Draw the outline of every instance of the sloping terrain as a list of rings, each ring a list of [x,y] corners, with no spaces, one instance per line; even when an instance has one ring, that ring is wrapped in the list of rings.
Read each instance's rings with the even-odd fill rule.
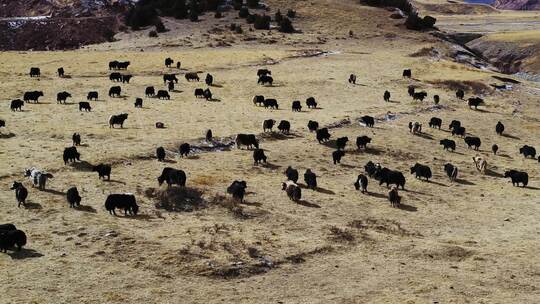
[[[495,0],[493,6],[499,9],[514,10],[539,10],[540,8],[540,2],[537,0]]]
[[[293,22],[303,33],[285,35],[274,32],[251,32],[244,23],[244,35],[225,30],[232,20],[212,20],[195,28],[191,22],[165,20],[171,31],[151,40],[145,31],[120,35],[121,40],[63,52],[5,52],[0,55],[0,80],[4,92],[0,115],[7,125],[0,130],[0,164],[0,223],[13,222],[27,233],[30,242],[22,252],[0,253],[0,292],[5,303],[401,303],[534,303],[539,301],[538,214],[540,210],[540,166],[536,159],[524,159],[518,148],[525,144],[540,147],[538,132],[540,92],[537,85],[524,81],[503,92],[490,89],[500,74],[456,63],[449,55],[454,47],[427,34],[403,30],[400,20],[389,19],[390,11],[356,5],[356,1],[314,1],[293,3],[299,15]],[[388,189],[371,178],[366,196],[355,190],[352,183],[369,160],[403,172],[407,179],[401,208],[391,208],[386,197]],[[187,171],[189,198],[199,203],[193,212],[171,212],[155,207],[163,197],[183,192],[158,186],[156,178],[166,166]],[[301,176],[308,167],[318,174],[319,190],[302,189],[302,201],[291,202],[281,188],[287,166],[297,167]],[[108,193],[134,192],[141,209],[137,217],[111,216],[102,205]],[[253,165],[252,150],[227,148],[235,133],[256,133],[268,158],[268,164]],[[214,74],[213,102],[194,98],[193,90],[207,86],[202,82],[186,82],[184,74],[191,71]],[[163,73],[179,73],[179,80],[169,102],[143,96],[147,85],[164,90]],[[462,139],[449,133],[448,123],[459,118],[470,134],[482,138],[480,151],[468,150]],[[53,173],[46,192],[35,190],[21,172],[32,165]],[[107,63],[112,60],[131,61],[127,73],[135,75],[129,84],[111,83]],[[81,162],[65,166],[61,155],[75,131],[82,134]],[[455,97],[455,84],[468,83],[467,97],[481,93],[487,104],[474,111]],[[44,90],[39,104],[25,104],[23,113],[9,111],[9,102],[29,90]],[[232,203],[224,190],[234,179],[246,180],[249,189],[244,203]],[[262,133],[263,119],[290,120],[292,134]],[[15,179],[22,181],[30,191],[27,208],[17,208],[13,191],[7,190]],[[320,145],[306,127],[310,119],[330,128],[332,141]],[[526,170],[531,178],[527,188],[515,187],[502,175],[506,169]],[[417,162],[431,166],[434,175],[429,183],[415,179],[408,168]],[[333,165],[331,157],[337,137],[350,138],[341,164]],[[83,199],[81,208],[70,209],[65,200],[65,190],[77,185]],[[259,94],[279,100],[279,111],[253,106],[252,97]],[[101,181],[89,166],[102,162],[113,165],[111,181]],[[291,101],[315,97],[320,107],[291,112]],[[90,112],[80,112],[77,105],[94,89],[101,94]],[[257,86],[257,68],[271,68],[274,86]],[[109,114],[130,113],[123,129],[108,127]],[[413,101],[406,92],[410,84],[430,94],[424,102]],[[460,168],[457,182],[450,182],[441,167],[449,161]],[[486,175],[476,171],[471,158],[478,154],[489,161]],[[357,151],[354,141],[361,134],[374,138],[368,149]],[[195,147],[194,154],[180,159],[177,153],[179,144],[186,142]],[[452,138],[458,143],[456,152],[443,151],[438,140]],[[423,123],[423,134],[413,136],[406,127],[411,120]],[[357,122],[363,114],[376,117],[375,128],[366,128]],[[161,164],[153,156],[158,145],[167,149],[167,162]],[[109,98],[106,93],[112,85],[122,85],[122,98]],[[56,93],[65,90],[74,96],[65,104],[56,104]],[[168,57],[182,61],[182,69],[166,68],[162,62]],[[426,125],[432,115],[443,119],[442,129],[431,129]],[[506,134],[498,137],[493,129],[498,120],[506,125]],[[28,69],[40,66],[42,77],[29,79]],[[216,142],[205,142],[204,133],[211,128]],[[413,70],[412,80],[400,77],[405,67]],[[136,97],[145,99],[142,110],[132,107]],[[54,73],[62,65],[68,77],[59,79]],[[359,76],[356,86],[346,82],[352,72]],[[269,1],[272,7],[287,7],[286,1]],[[383,102],[383,91],[391,91],[391,102]],[[434,93],[442,97],[439,107],[432,103]],[[500,148],[498,155],[493,155],[490,148],[495,142]],[[155,129],[156,121],[165,122],[166,129]]]

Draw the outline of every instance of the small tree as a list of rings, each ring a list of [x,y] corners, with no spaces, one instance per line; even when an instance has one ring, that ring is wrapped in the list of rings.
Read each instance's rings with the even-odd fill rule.
[[[177,19],[183,19],[187,18],[188,14],[188,12],[185,0],[175,0],[175,2],[171,9],[171,15]]]
[[[247,0],[247,6],[250,8],[258,8],[259,6],[259,0]]]
[[[290,19],[286,17],[284,17],[280,23],[279,31],[285,33],[291,33],[295,32],[295,30]]]
[[[155,31],[158,33],[162,33],[167,31],[167,30],[164,25],[162,21],[158,17],[158,19],[155,24]]]
[[[274,19],[275,22],[279,24],[281,21],[283,17],[283,16],[280,11],[279,8],[278,10],[275,14]]]
[[[287,17],[291,18],[295,18],[296,16],[296,11],[291,9],[289,9],[287,13]]]
[[[243,0],[234,0],[233,3],[233,8],[236,10],[240,10],[242,8],[243,4]]]
[[[156,31],[153,30],[149,32],[149,37],[156,38],[154,37],[158,37],[158,35]]]
[[[255,22],[256,16],[254,13],[253,15],[249,15],[246,19],[246,22],[249,24],[253,24]]]
[[[239,17],[242,18],[246,18],[250,15],[249,11],[247,7],[242,7],[239,11]]]
[[[264,15],[255,15],[255,17],[254,28],[260,30],[269,30],[270,28],[270,23],[271,19],[270,16]]]

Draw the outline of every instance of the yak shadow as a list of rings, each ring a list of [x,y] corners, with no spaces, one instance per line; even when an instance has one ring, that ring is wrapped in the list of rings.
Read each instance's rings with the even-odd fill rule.
[[[3,134],[5,133],[0,133],[0,138],[2,139],[6,139],[11,138],[16,136],[15,134],[10,132],[10,133]]]
[[[448,185],[438,182],[431,180],[429,180],[426,182],[440,186],[447,187],[448,187]]]
[[[510,155],[506,154],[496,154],[496,155],[506,158],[512,159],[512,157]]]
[[[407,192],[412,194],[425,195],[426,195],[426,193],[412,190],[408,189],[403,190],[401,191]]]
[[[177,93],[182,93],[185,91],[174,89],[170,92]]]
[[[351,85],[356,86],[360,86],[367,87],[367,85],[359,83],[351,83]]]
[[[109,183],[114,183],[126,185],[126,183],[122,181],[111,179],[109,179],[105,180],[105,179],[102,181]]]
[[[336,140],[334,139],[330,140],[329,140],[322,143],[322,145],[330,148],[337,149]]]
[[[31,258],[36,258],[43,257],[44,255],[34,250],[34,249],[23,248],[19,251],[14,251],[8,254],[12,259],[19,260]]]
[[[534,190],[540,190],[540,188],[531,186],[527,186],[523,188]]]
[[[513,139],[520,140],[520,138],[516,136],[504,133],[503,132],[502,136],[508,138]]]
[[[433,136],[429,135],[431,134],[423,133],[415,133],[417,134],[412,134],[414,135],[425,139],[432,140],[434,139]]]
[[[462,179],[459,179],[459,178],[455,180],[456,183],[464,185],[475,185],[475,183]]]
[[[492,177],[496,177],[500,178],[504,177],[504,175],[487,168],[485,170],[485,175],[491,176]]]
[[[330,195],[335,195],[335,192],[331,190],[319,187],[317,187],[313,190],[319,193]]]
[[[357,166],[346,164],[339,163],[340,166],[346,168],[353,169],[357,168]]]
[[[253,206],[258,207],[262,206],[262,204],[258,202],[251,202],[243,201],[238,203],[244,205],[249,206]]]
[[[129,216],[131,215],[125,216],[123,216],[121,217],[127,219],[132,220],[150,221],[154,218],[150,215],[148,214],[137,214],[139,215]]]
[[[221,99],[217,98],[209,98],[211,99],[207,99],[207,101],[212,102],[221,102]]]
[[[322,208],[319,205],[305,201],[306,200],[300,200],[296,202],[298,204],[306,207],[315,208]]]
[[[27,202],[23,205],[25,209],[32,210],[38,210],[42,209],[42,208],[41,204],[32,202]]]
[[[413,206],[402,203],[400,203],[397,208],[401,210],[407,211],[410,212],[416,212],[417,210],[417,208]]]
[[[75,162],[70,164],[71,167],[79,171],[92,171],[93,165],[86,161],[78,161],[80,162]]]
[[[476,109],[474,110],[482,113],[491,113],[493,112],[483,109]]]
[[[217,84],[212,84],[210,85],[211,87],[222,88],[223,86],[224,85]]]
[[[177,163],[177,161],[170,159],[166,159],[162,161],[165,163]]]
[[[371,147],[367,147],[367,148],[363,150],[366,153],[374,155],[379,155],[383,153],[383,150],[376,148]]]
[[[86,212],[91,213],[97,213],[97,210],[91,206],[87,205],[81,205],[74,208],[74,209],[78,211]]]
[[[196,155],[190,155],[185,157],[187,159],[200,159],[200,156]]]
[[[394,100],[389,100],[388,103],[395,103],[399,104],[401,102]]]
[[[367,195],[377,198],[384,199],[388,199],[388,196],[384,194],[373,192],[368,192]]]
[[[271,169],[274,170],[281,168],[281,166],[269,163],[263,163],[261,166],[265,168]]]
[[[51,194],[56,195],[62,196],[67,194],[64,192],[52,189],[45,189],[41,191],[46,192]]]

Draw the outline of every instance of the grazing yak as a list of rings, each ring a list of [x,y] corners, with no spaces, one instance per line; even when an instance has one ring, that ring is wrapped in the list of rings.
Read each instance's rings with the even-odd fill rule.
[[[271,87],[273,84],[273,78],[271,76],[265,75],[261,75],[263,76],[260,76],[257,83],[262,85],[269,84]]]
[[[415,92],[412,97],[413,97],[413,100],[418,100],[423,101],[427,96],[427,92],[423,91],[421,92]]]
[[[301,199],[301,188],[295,183],[291,181],[287,181],[282,183],[282,190],[287,192],[286,193],[290,200],[297,202]]]
[[[292,111],[295,112],[295,111],[297,112],[301,112],[302,106],[301,107],[301,102],[299,101],[293,101],[292,104]]]
[[[434,128],[436,128],[440,129],[442,124],[442,119],[435,117],[430,118],[429,127]]]
[[[361,190],[361,194],[368,193],[367,187],[368,185],[368,179],[365,175],[361,174],[359,174],[354,184],[356,190]]]
[[[108,97],[120,97],[121,95],[121,87],[119,86],[114,86],[109,89]]]
[[[49,178],[53,178],[53,175],[40,170],[34,167],[31,168],[27,169],[26,169],[24,173],[25,177],[27,177],[31,180],[32,184],[34,187],[38,187],[39,190],[45,190],[46,183]]]
[[[108,212],[112,215],[116,215],[115,209],[124,209],[124,215],[127,216],[128,214],[133,215],[137,215],[139,207],[136,202],[136,199],[134,195],[130,193],[126,193],[122,194],[109,194],[105,202],[105,207]]]
[[[162,122],[156,122],[155,125],[156,128],[159,129],[164,129],[165,127],[164,123]]]
[[[367,173],[369,177],[370,177],[374,176],[376,172],[380,169],[380,164],[375,165],[372,161],[368,161],[364,167],[365,172]]]
[[[81,137],[79,133],[73,133],[72,138],[72,145],[75,146],[79,146],[81,143]]]
[[[255,95],[252,100],[255,105],[261,106],[263,105],[265,100],[264,96],[260,95]]]
[[[126,113],[120,113],[122,114],[112,115],[109,118],[109,124],[110,128],[114,128],[115,125],[120,125],[121,128],[123,128],[123,124],[126,119],[128,118],[128,114]]]
[[[254,150],[253,153],[254,164],[257,165],[261,162],[267,163],[267,157],[264,153],[264,150],[258,148]]]
[[[208,72],[205,78],[205,82],[208,86],[212,86],[213,82],[213,76],[210,74]]]
[[[352,84],[356,84],[356,82],[357,76],[354,74],[350,74],[348,81],[348,82]]]
[[[297,183],[299,176],[298,170],[295,169],[290,166],[288,166],[284,173],[287,177],[287,180],[290,180],[294,182],[295,183]]]
[[[290,122],[286,120],[281,120],[277,128],[281,131],[280,132],[285,134],[289,134],[291,125],[290,126]]]
[[[412,167],[410,169],[411,174],[415,174],[415,177],[418,179],[425,178],[426,181],[430,181],[429,180],[432,176],[432,174],[431,169],[427,166],[417,163]]]
[[[62,68],[64,67],[61,67],[57,69],[57,73],[60,78],[63,78],[65,73],[64,69]]]
[[[97,91],[92,91],[88,92],[87,96],[87,100],[91,101],[92,100],[96,100],[97,102],[99,95]]]
[[[412,97],[413,97],[413,96],[415,92],[415,87],[411,85],[407,87],[409,88],[408,89],[407,91],[409,96]]]
[[[317,103],[314,97],[310,97],[306,99],[306,104],[308,108],[317,108]]]
[[[31,67],[29,75],[31,76],[29,77],[40,77],[40,68],[32,67]]]
[[[480,145],[481,147],[481,142],[480,138],[471,136],[466,136],[464,139],[464,140],[470,150],[471,147],[474,147],[474,150],[479,150]]]
[[[434,102],[437,106],[438,103],[439,105],[440,99],[439,95],[435,95],[433,96]]]
[[[181,68],[181,63],[179,60],[176,65],[176,68],[179,69]]]
[[[304,181],[306,184],[308,188],[313,190],[317,189],[317,177],[315,173],[310,170],[312,169],[307,169],[305,173],[304,174]]]
[[[22,106],[24,106],[24,101],[23,101],[19,99],[15,99],[11,101],[11,103],[10,107],[11,111],[22,111]]]
[[[359,151],[362,148],[366,149],[368,143],[371,143],[371,138],[367,136],[358,136],[356,140],[356,144]]]
[[[241,202],[243,202],[244,197],[246,192],[247,184],[245,181],[241,181],[235,180],[227,189],[227,193],[232,195],[233,198]]]
[[[494,154],[495,156],[497,153],[499,148],[497,144],[493,144],[492,147],[492,151]]]
[[[71,146],[73,147],[68,147],[64,149],[63,154],[63,160],[65,164],[69,164],[67,163],[72,162],[80,161],[80,154],[77,150],[75,146]]]
[[[401,197],[399,196],[398,187],[396,186],[392,186],[391,190],[389,190],[388,195],[388,199],[390,202],[392,207],[399,207],[401,202]]]
[[[461,122],[457,120],[452,120],[450,124],[449,125],[449,130],[453,130],[455,128],[461,127]]]
[[[376,169],[373,175],[375,179],[379,180],[379,185],[381,185],[385,183],[387,187],[392,184],[399,186],[397,187],[401,186],[403,190],[406,182],[406,180],[404,176],[401,172],[388,169],[389,168],[380,168],[382,167],[375,165]]]
[[[319,123],[316,121],[309,120],[308,125],[307,125],[310,132],[316,131],[319,127]]]
[[[26,102],[33,101],[34,103],[38,103],[39,99],[39,97],[43,97],[44,95],[42,91],[26,91],[23,96],[23,100]]]
[[[465,127],[459,126],[455,127],[454,127],[451,132],[452,136],[457,135],[463,137],[464,137],[466,133],[466,131]]]
[[[519,183],[522,183],[522,186],[525,187],[528,185],[528,174],[525,172],[518,171],[514,170],[509,170],[504,173],[504,177],[507,178],[511,178],[511,179],[513,186],[519,186]]]
[[[171,66],[174,62],[174,60],[168,57],[168,58],[165,59],[165,66],[169,68],[171,67]]]
[[[124,62],[118,62],[117,65],[117,69],[120,70],[126,70],[130,64],[129,60]]]
[[[459,89],[458,89],[455,94],[456,96],[456,98],[458,98],[462,100],[463,99],[465,94],[463,90]]]
[[[474,107],[476,111],[479,105],[484,103],[484,100],[481,98],[478,97],[468,98],[468,104],[469,108],[470,108]]]
[[[12,100],[10,106],[11,111],[17,111],[15,110],[22,111],[22,106],[24,105],[24,101],[19,99],[14,99],[16,100]]]
[[[169,91],[163,90],[158,90],[157,94],[157,98],[159,99],[163,99],[170,100],[170,96],[168,92]]]
[[[317,139],[319,143],[325,142],[329,140],[331,136],[327,128],[316,129],[316,139]]]
[[[265,108],[270,108],[275,109],[277,110],[279,106],[276,99],[265,99],[263,103],[263,104]]]
[[[6,224],[0,224],[0,231],[4,232],[5,233],[7,231],[12,231],[17,230],[16,226],[13,224],[10,223]]]
[[[175,91],[174,90],[175,87],[174,82],[170,81],[169,83],[168,81],[167,88],[169,92]]]
[[[267,119],[269,120],[264,120],[263,125],[263,132],[270,131],[272,131],[274,124],[275,126],[276,121],[272,119]]]
[[[341,159],[345,154],[345,152],[341,150],[337,150],[332,153],[333,163],[335,164],[339,164],[341,160]]]
[[[422,132],[422,124],[421,124],[418,122],[413,122],[415,123],[409,122],[409,124],[408,126],[411,133],[416,134],[421,134]]]
[[[109,164],[104,164],[102,163],[98,165],[92,167],[92,172],[97,172],[98,174],[98,178],[104,180],[106,176],[108,181],[109,179],[110,181],[111,169],[111,165]]]
[[[443,150],[450,150],[455,151],[456,147],[456,144],[454,140],[446,139],[442,139],[444,140],[440,140],[440,145],[443,145]]]
[[[477,155],[478,156],[473,156],[472,158],[476,168],[479,172],[485,173],[485,171],[487,167],[487,161],[481,157]]]
[[[130,83],[131,78],[133,78],[133,75],[127,74],[123,74],[122,76],[121,74],[121,79],[122,83]]]
[[[458,175],[458,168],[455,166],[449,163],[446,163],[444,166],[444,170],[449,178],[451,182],[455,181]]]
[[[374,125],[374,123],[375,121],[373,117],[369,116],[366,115],[366,116],[361,117],[360,120],[362,122],[368,127],[372,128]]]
[[[205,135],[205,137],[206,141],[211,142],[213,140],[213,136],[212,131],[211,129],[208,129]]]
[[[411,69],[404,69],[402,75],[403,77],[410,78],[412,77],[412,73]]]
[[[535,158],[536,156],[536,150],[534,147],[526,145],[524,145],[519,149],[519,153],[524,155],[525,159],[526,158],[529,156],[531,156],[531,158]]]
[[[77,206],[80,206],[81,198],[79,194],[78,190],[76,187],[72,187],[67,190],[66,195],[67,202],[69,203],[71,209]]]
[[[23,231],[19,230],[9,230],[7,231],[2,231],[0,234],[0,251],[5,252],[10,249],[16,246],[18,252],[23,248],[22,247],[26,245],[27,241],[27,236]]]
[[[184,143],[179,146],[179,153],[180,157],[188,156],[191,151],[191,147],[189,143]]]
[[[496,132],[496,134],[501,135],[502,135],[505,129],[505,127],[499,120],[498,123],[497,123],[495,128]]]
[[[122,80],[122,74],[117,72],[114,72],[110,74],[109,79],[114,82],[121,82]]]
[[[20,207],[21,203],[23,205],[25,205],[26,198],[28,197],[28,191],[24,186],[22,183],[16,181],[15,180],[10,188],[10,190],[15,190],[15,195],[18,203],[18,207]]]
[[[197,73],[193,72],[189,72],[191,73],[187,73],[185,74],[185,78],[188,82],[191,81],[199,81],[200,79]]]
[[[163,81],[165,85],[168,82],[173,82],[178,83],[178,77],[177,79],[176,74],[164,74],[163,77]]]
[[[194,96],[197,98],[204,98],[204,90],[201,88],[196,88],[194,92]]]
[[[142,108],[143,106],[143,99],[141,98],[136,98],[135,102],[134,104],[135,108]]]
[[[0,120],[0,127],[5,127],[5,125],[6,125],[4,120]]]
[[[57,103],[66,103],[67,98],[72,97],[71,94],[65,91],[57,93]]]
[[[91,111],[91,106],[89,102],[82,101],[80,102],[79,103],[79,111],[81,111],[85,110],[87,112]]]
[[[336,146],[338,150],[344,150],[348,141],[348,137],[341,137],[336,139]]]
[[[169,167],[165,167],[162,171],[161,175],[157,178],[159,186],[160,186],[165,182],[166,182],[168,187],[172,185],[178,185],[182,187],[185,187],[187,178],[186,173],[182,170],[176,169]]]
[[[166,154],[165,149],[162,147],[158,147],[156,150],[156,158],[161,162],[165,160]]]
[[[150,87],[146,87],[145,92],[146,97],[154,97],[155,95],[155,88],[152,86],[148,86]]]
[[[272,74],[270,70],[266,69],[258,69],[257,74],[258,77],[269,75],[271,75]]]
[[[385,102],[389,102],[391,97],[391,96],[390,92],[386,90],[383,95],[383,98]]]
[[[237,134],[237,135],[235,139],[235,144],[239,150],[241,146],[245,146],[249,149],[253,148],[254,146],[257,150],[259,147],[259,143],[254,134]]]

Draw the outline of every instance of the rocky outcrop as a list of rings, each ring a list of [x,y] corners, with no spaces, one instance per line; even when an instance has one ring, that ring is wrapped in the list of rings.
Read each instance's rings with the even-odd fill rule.
[[[494,7],[499,9],[514,10],[540,10],[540,0],[496,0],[493,4]]]

